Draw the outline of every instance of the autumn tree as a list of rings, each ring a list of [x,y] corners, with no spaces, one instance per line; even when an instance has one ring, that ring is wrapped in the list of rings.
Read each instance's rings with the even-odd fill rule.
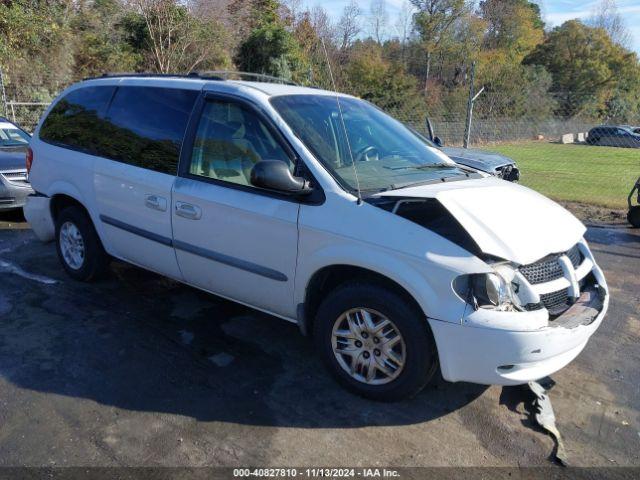
[[[456,20],[463,16],[469,7],[466,0],[410,0],[417,11],[414,16],[414,20],[417,30],[420,35],[422,44],[425,54],[425,60],[426,66],[425,70],[424,87],[426,93],[430,77],[430,72],[433,53],[437,49],[444,37],[445,33],[449,30]]]
[[[544,40],[544,23],[541,18],[540,7],[535,3],[525,0],[482,0],[479,5],[480,16],[487,22],[487,31],[485,37],[485,49],[502,49],[510,53],[515,61],[519,61],[537,45]]]
[[[604,29],[586,26],[578,20],[570,20],[551,31],[546,40],[524,59],[526,65],[540,65],[546,68],[553,77],[552,89],[563,94],[562,112],[572,116],[587,107],[603,108],[603,102],[611,92],[623,83],[638,76],[638,60],[636,54],[629,51],[614,42]]]
[[[75,74],[80,77],[86,77],[109,71],[135,71],[141,67],[143,57],[140,51],[136,51],[135,45],[128,42],[130,35],[128,28],[133,25],[127,19],[121,3],[116,0],[95,0],[91,3],[81,5],[76,15],[70,20],[70,27],[75,33],[73,54]]]
[[[405,121],[424,121],[425,115],[425,107],[418,89],[416,79],[405,72],[401,65],[384,59],[382,49],[375,41],[356,41],[352,55],[346,69],[346,73],[349,80],[349,89],[351,93],[371,102]]]
[[[279,4],[276,0],[255,0],[253,13],[255,21],[255,27],[240,45],[234,61],[242,71],[266,74],[288,79],[302,80],[306,69],[305,60],[300,49],[291,32],[286,29],[284,23],[278,14]]]

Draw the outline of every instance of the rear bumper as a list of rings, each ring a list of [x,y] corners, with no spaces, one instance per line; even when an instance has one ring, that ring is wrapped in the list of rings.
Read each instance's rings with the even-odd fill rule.
[[[34,194],[27,197],[26,203],[24,207],[24,215],[27,221],[38,238],[42,241],[52,241],[55,235],[55,229],[50,208],[50,198],[45,195]]]
[[[10,182],[0,175],[0,210],[11,210],[21,208],[25,205],[28,196],[33,193],[33,189],[27,185],[17,185]]]
[[[513,331],[494,328],[471,326],[440,321],[431,321],[430,323],[438,348],[443,378],[449,381],[466,381],[479,384],[514,385],[522,384],[539,379],[554,373],[568,364],[583,350],[592,334],[599,328],[608,308],[609,298],[608,292],[604,286],[602,298],[598,299],[597,309],[571,309],[554,321],[554,325],[531,331]],[[522,312],[513,312],[513,325],[524,319],[518,317]]]

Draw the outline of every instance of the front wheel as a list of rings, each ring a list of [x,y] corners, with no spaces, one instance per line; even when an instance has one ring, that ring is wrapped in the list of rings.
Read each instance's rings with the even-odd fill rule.
[[[320,305],[314,325],[314,340],[325,364],[339,382],[354,393],[374,400],[395,401],[410,397],[418,393],[429,381],[437,369],[437,355],[434,341],[425,316],[404,297],[392,290],[380,285],[365,283],[344,284],[328,295]]]

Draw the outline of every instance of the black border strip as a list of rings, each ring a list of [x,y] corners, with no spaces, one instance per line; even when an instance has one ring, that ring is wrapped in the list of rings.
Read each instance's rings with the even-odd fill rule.
[[[226,265],[277,281],[284,282],[288,281],[288,277],[284,274],[278,271],[250,262],[206,249],[177,240],[162,236],[139,228],[120,221],[111,217],[102,214],[98,217],[104,223],[150,240],[192,254]]]
[[[103,222],[107,224],[145,238],[170,247],[173,246],[173,242],[171,238],[166,237],[141,229],[137,227],[120,221],[111,217],[101,214],[99,218]]]
[[[174,243],[174,248],[223,264],[253,273],[277,281],[286,282],[288,279],[286,275],[275,270],[250,262],[199,247],[177,240]]]

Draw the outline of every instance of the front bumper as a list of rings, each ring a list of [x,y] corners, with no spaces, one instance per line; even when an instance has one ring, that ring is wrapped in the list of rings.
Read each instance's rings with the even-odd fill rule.
[[[600,292],[597,297],[586,297],[598,293],[584,292],[580,301],[553,321],[551,325],[533,331],[516,331],[438,321],[430,322],[438,348],[443,378],[449,381],[466,381],[479,384],[514,385],[522,384],[539,379],[554,373],[568,364],[583,350],[592,334],[598,329],[608,309],[609,295],[606,286],[600,286]],[[522,319],[523,312],[501,312],[501,315],[511,315],[512,324],[517,325]]]
[[[14,183],[10,181],[0,172],[0,210],[11,210],[21,208],[25,205],[28,196],[33,193],[33,190],[28,183]]]

